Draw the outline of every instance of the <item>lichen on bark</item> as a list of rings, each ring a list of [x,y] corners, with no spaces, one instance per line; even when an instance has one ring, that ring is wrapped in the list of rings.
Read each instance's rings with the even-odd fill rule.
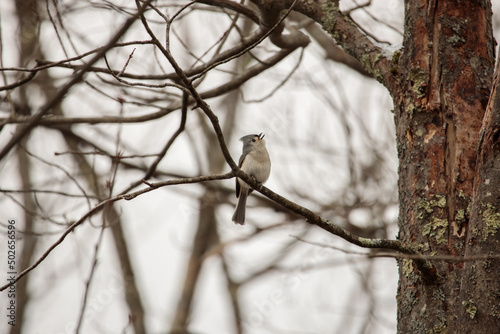
[[[492,204],[488,203],[485,210],[482,211],[483,220],[485,225],[484,227],[483,234],[484,240],[487,240],[489,236],[494,236],[497,232],[500,227],[500,212]]]

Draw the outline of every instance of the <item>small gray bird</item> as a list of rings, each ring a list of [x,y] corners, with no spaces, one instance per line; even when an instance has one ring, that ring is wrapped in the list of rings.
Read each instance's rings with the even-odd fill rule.
[[[254,178],[257,182],[264,183],[269,178],[271,167],[271,161],[266,147],[263,133],[259,134],[260,135],[253,134],[245,136],[239,139],[243,142],[243,149],[242,154],[239,160],[239,166],[245,173]],[[245,215],[246,201],[248,196],[253,190],[247,183],[237,178],[236,181],[236,197],[239,198],[232,218],[232,222],[243,225],[245,221]]]

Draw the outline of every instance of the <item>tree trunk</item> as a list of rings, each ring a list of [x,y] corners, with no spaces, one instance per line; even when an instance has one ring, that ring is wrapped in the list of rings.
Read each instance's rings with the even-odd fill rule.
[[[500,237],[497,233],[500,225],[500,93],[498,89],[499,75],[499,68],[497,63],[494,86],[492,90],[491,97],[483,123],[483,128],[481,133],[474,189],[474,197],[466,245],[466,257],[481,255],[498,255],[500,248]],[[459,317],[463,333],[475,333],[480,331],[490,333],[497,333],[500,328],[500,286],[498,278],[500,271],[500,263],[497,258],[488,260],[465,263],[465,272],[461,288],[461,304],[463,308],[461,317]]]
[[[399,161],[399,195],[400,201],[399,240],[418,249],[423,255],[465,255],[465,240],[470,239],[471,229],[471,207],[478,207],[473,204],[477,149],[480,130],[490,91],[494,62],[494,42],[492,32],[490,3],[486,1],[460,1],[449,0],[424,2],[406,1],[404,49],[399,57],[399,86],[391,93],[394,99]],[[484,332],[484,327],[468,322],[474,306],[462,303],[461,290],[462,281],[471,275],[463,271],[475,263],[464,266],[464,262],[452,261],[432,261],[437,275],[425,277],[410,260],[403,260],[399,262],[398,313],[398,333],[443,333]],[[478,246],[484,240],[476,237],[472,242]]]

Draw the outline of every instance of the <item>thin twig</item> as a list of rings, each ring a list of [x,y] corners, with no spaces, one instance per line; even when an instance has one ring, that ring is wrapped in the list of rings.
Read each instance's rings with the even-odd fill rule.
[[[55,168],[63,172],[76,186],[82,193],[86,199],[89,209],[91,206],[90,197],[87,193],[84,188],[73,175],[62,167],[54,163],[48,161],[32,153],[26,149],[22,146],[21,147],[25,152],[26,154],[39,161],[47,165]]]
[[[301,48],[301,52],[298,60],[295,66],[294,67],[280,83],[267,94],[264,96],[258,99],[249,100],[245,100],[242,91],[241,93],[243,97],[242,100],[246,103],[260,103],[273,96],[280,88],[284,86],[296,71],[302,62],[303,57],[304,53],[304,48]]]
[[[109,64],[106,55],[104,55],[103,58],[108,69],[110,74],[119,82],[129,86],[137,86],[151,88],[159,88],[172,87],[177,88],[183,91],[187,91],[185,88],[180,85],[172,83],[152,84],[148,84],[137,82],[130,82],[119,77],[124,73],[125,67],[117,74],[114,73]]]
[[[67,151],[63,152],[56,152],[53,154],[57,156],[62,155],[78,155],[82,156],[87,155],[98,155],[110,157],[112,159],[120,160],[127,159],[144,158],[153,157],[157,157],[158,153],[148,154],[144,154],[122,155],[111,155],[106,152],[102,152],[96,151],[88,152],[70,151]]]
[[[66,192],[53,190],[32,189],[26,190],[17,190],[0,188],[0,193],[32,193],[34,194],[41,193],[59,195],[67,197],[97,199],[97,197],[92,195],[71,194]]]
[[[258,45],[279,27],[294,7],[298,0],[294,0],[292,4],[288,9],[273,26],[264,33],[259,39],[242,50],[238,53],[214,63],[206,68],[206,69],[192,78],[194,80],[202,76],[207,72],[213,68],[225,63],[242,55],[248,51],[254,48]]]
[[[130,61],[133,57],[134,51],[135,53],[136,48],[134,48],[130,54],[122,69],[116,76],[119,77],[123,74],[128,66],[128,65]],[[107,64],[107,61],[106,62]]]
[[[89,294],[90,290],[91,283],[95,273],[98,261],[98,255],[100,247],[101,246],[106,225],[105,217],[103,216],[102,226],[100,230],[99,235],[94,248],[95,249],[92,264],[87,282],[86,283],[84,295],[83,300],[78,319],[77,326],[74,333],[78,334],[79,333],[82,325]]]
[[[21,86],[30,81],[36,76],[37,72],[38,71],[34,71],[32,72],[24,78],[19,80],[14,83],[5,85],[0,87],[0,91],[11,90],[17,87]]]

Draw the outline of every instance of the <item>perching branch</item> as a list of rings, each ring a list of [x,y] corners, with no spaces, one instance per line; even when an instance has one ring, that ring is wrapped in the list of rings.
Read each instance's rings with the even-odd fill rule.
[[[308,209],[298,205],[275,193],[253,180],[237,167],[229,152],[217,117],[213,112],[208,104],[202,99],[190,80],[178,64],[172,55],[160,42],[150,28],[144,15],[141,15],[141,20],[146,30],[152,39],[153,43],[157,46],[170,63],[179,77],[180,80],[191,93],[198,107],[202,109],[211,122],[218,139],[221,150],[228,164],[237,177],[241,178],[259,192],[293,212],[305,218],[310,223],[318,226],[326,230],[331,233],[340,237],[347,241],[364,248],[383,248],[395,250],[405,254],[418,254],[417,251],[407,246],[396,240],[376,239],[372,239],[359,237],[319,216]],[[425,261],[414,260],[421,271],[429,276],[435,276],[435,268]],[[295,0],[289,6],[288,11],[299,3]],[[336,16],[341,12],[337,10],[332,10]],[[277,8],[272,8],[266,12],[271,12]],[[280,20],[273,28],[278,26]]]

